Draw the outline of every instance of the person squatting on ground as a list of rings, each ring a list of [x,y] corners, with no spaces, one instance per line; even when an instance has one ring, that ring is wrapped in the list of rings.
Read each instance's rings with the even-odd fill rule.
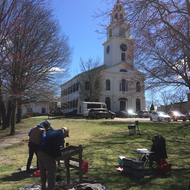
[[[29,141],[28,145],[29,149],[29,157],[27,162],[26,171],[29,172],[30,172],[30,168],[34,153],[36,154],[37,160],[37,170],[39,170],[38,162],[38,158],[37,154],[39,145],[41,141],[46,135],[46,131],[44,127],[45,126],[43,126],[39,124],[40,125],[38,125],[31,129],[28,135],[29,137]]]
[[[164,159],[168,158],[167,155],[166,148],[165,139],[161,136],[163,135],[158,135],[157,133],[152,137],[152,141],[153,143],[151,149],[151,151],[155,152],[149,155],[149,169],[150,171],[148,172],[152,172],[152,169],[153,161],[157,161],[157,162],[164,158]]]
[[[39,146],[38,153],[38,157],[40,172],[41,182],[42,184],[41,189],[44,190],[53,190],[55,186],[56,165],[56,163],[55,158],[61,156],[62,154],[60,148],[61,145],[62,147],[64,140],[64,138],[69,137],[69,130],[65,127],[61,128],[63,129],[58,130],[54,130],[46,135],[46,136],[41,142]],[[46,181],[48,181],[48,186],[46,189]]]

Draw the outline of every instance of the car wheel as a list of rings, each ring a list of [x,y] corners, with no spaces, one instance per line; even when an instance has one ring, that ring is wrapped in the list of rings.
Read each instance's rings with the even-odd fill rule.
[[[151,122],[152,120],[152,118],[150,117]]]
[[[161,120],[158,116],[158,120],[160,123]]]
[[[173,117],[173,121],[177,121],[174,116]]]
[[[111,119],[114,119],[116,117],[113,115],[111,115]]]
[[[99,119],[102,117],[99,115],[97,115],[96,118]]]
[[[168,122],[171,122],[171,119],[168,119]]]

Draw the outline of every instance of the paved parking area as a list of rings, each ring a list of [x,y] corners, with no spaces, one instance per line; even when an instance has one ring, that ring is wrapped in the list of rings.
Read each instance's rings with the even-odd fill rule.
[[[150,123],[156,122],[160,122],[158,121],[151,121],[150,118],[119,118],[117,117],[113,119],[116,121],[123,121],[128,122],[126,121],[132,122],[136,123],[134,122],[138,120],[140,122],[147,122],[145,123],[149,122],[147,123],[151,122]],[[174,121],[172,119],[170,123],[183,123],[183,121],[182,120]],[[186,122],[190,122],[188,119]],[[167,122],[165,121],[161,121],[162,122]]]

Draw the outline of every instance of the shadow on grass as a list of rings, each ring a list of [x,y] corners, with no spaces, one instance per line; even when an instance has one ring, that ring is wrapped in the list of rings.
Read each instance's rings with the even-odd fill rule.
[[[20,181],[26,178],[27,177],[23,175],[25,174],[21,171],[20,172],[14,173],[11,174],[11,176],[7,176],[0,179],[0,180],[5,182],[8,181],[6,182],[11,181]]]

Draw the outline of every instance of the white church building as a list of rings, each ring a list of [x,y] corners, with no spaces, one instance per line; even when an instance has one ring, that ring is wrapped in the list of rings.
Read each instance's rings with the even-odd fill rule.
[[[145,75],[141,72],[134,68],[134,40],[131,36],[130,31],[131,24],[126,23],[126,19],[127,13],[123,8],[123,4],[118,0],[117,1],[110,15],[110,23],[107,29],[107,40],[103,43],[104,49],[104,63],[102,67],[101,71],[103,78],[101,82],[104,86],[98,101],[106,103],[108,109],[115,112],[119,110],[132,110],[135,112],[145,109],[145,88],[144,90]],[[65,83],[61,85],[61,111],[65,112],[72,109],[78,109],[78,102],[85,101],[85,97],[81,95],[80,90],[80,81],[76,82],[76,78],[83,75],[83,72]]]

